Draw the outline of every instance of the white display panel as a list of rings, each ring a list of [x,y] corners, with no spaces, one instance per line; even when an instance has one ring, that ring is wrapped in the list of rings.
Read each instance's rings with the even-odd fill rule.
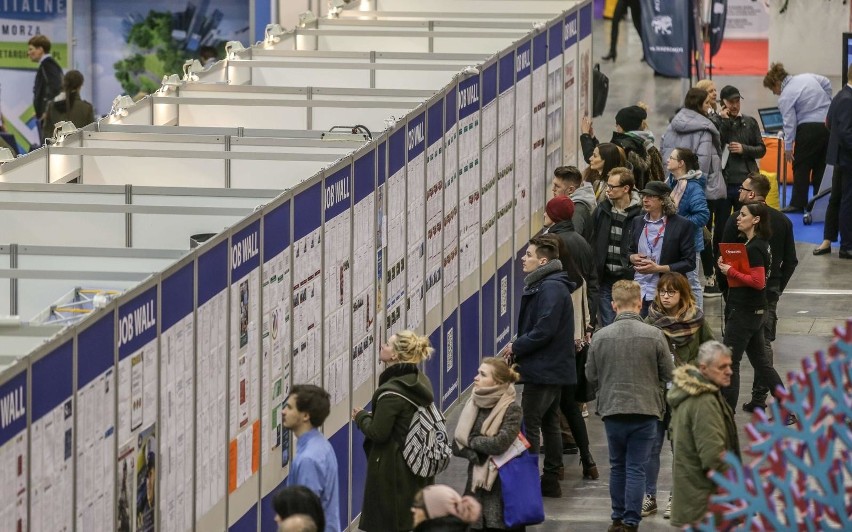
[[[407,152],[406,177],[407,181],[406,224],[407,230],[406,291],[407,295],[406,310],[406,327],[413,330],[420,330],[424,320],[424,275],[426,259],[425,209],[426,198],[425,177],[426,156],[425,149],[425,112],[410,119],[407,126],[406,145]]]
[[[487,95],[483,100],[485,102],[482,108],[482,168],[480,193],[481,203],[481,264],[484,265],[494,257],[496,251],[495,244],[497,199],[498,149],[497,144],[498,122],[498,103],[496,98],[497,86],[497,64],[486,68],[482,78],[483,93]]]
[[[498,141],[497,182],[497,245],[498,249],[512,242],[514,217],[513,208],[517,201],[514,194],[515,162],[515,93],[514,72],[515,68],[514,53],[510,53],[499,59],[498,86]]]
[[[480,207],[481,195],[480,188],[481,154],[482,156],[480,133],[480,86],[478,76],[460,82],[458,96],[459,101],[458,142],[459,176],[458,180],[460,237],[459,245],[460,269],[459,277],[462,282],[475,273],[480,265]]]
[[[406,282],[406,237],[405,222],[407,199],[406,193],[405,158],[405,129],[400,129],[391,135],[388,144],[388,152],[389,176],[387,182],[387,240],[386,263],[387,272],[386,307],[386,334],[388,338],[397,332],[406,328],[405,322]]]
[[[426,311],[427,315],[433,311],[441,308],[442,292],[444,237],[444,173],[443,122],[444,114],[443,99],[428,109],[428,133],[426,153],[426,279]]]
[[[563,164],[563,123],[564,119],[563,106],[564,89],[563,84],[563,53],[554,53],[554,50],[561,50],[562,42],[562,25],[558,24],[549,30],[550,44],[548,51],[549,58],[547,68],[547,115],[546,150],[546,168],[544,176],[545,187],[549,183],[554,170]]]
[[[516,83],[515,130],[515,194],[516,204],[514,220],[514,224],[516,231],[525,226],[530,221],[530,150],[525,147],[531,146],[531,117],[532,113],[531,100],[531,42],[529,41],[520,45],[517,50],[515,60]]]
[[[358,389],[372,377],[374,363],[377,359],[376,352],[375,332],[377,306],[376,299],[376,243],[377,236],[375,172],[377,163],[374,153],[370,153],[354,162],[354,178],[355,200],[353,212],[354,227],[359,229],[354,231],[352,325],[352,386],[353,392]]]
[[[293,308],[293,383],[298,384],[314,384],[320,386],[322,378],[322,330],[323,326],[322,311],[323,286],[322,281],[322,259],[323,231],[321,226],[322,208],[322,183],[318,183],[308,189],[296,195],[294,202],[294,233],[297,237],[293,244],[293,279],[292,286]]]
[[[10,530],[28,530],[27,511],[28,507],[27,399],[28,386],[26,369],[21,369],[12,376],[12,370],[8,370],[0,387],[0,451],[0,471],[4,472],[3,482],[0,482],[0,523],[4,523]]]
[[[545,204],[546,184],[550,181],[546,175],[546,131],[547,127],[546,114],[547,76],[546,62],[543,58],[539,61],[539,54],[546,54],[546,34],[542,33],[533,38],[533,54],[534,68],[532,72],[532,110],[531,181],[531,210],[534,216],[543,212]],[[541,225],[542,219],[532,219],[532,230],[536,231]],[[545,46],[539,46],[539,41],[543,41]]]
[[[578,95],[577,90],[577,40],[579,32],[579,26],[576,11],[572,10],[564,20],[563,36],[564,40],[563,65],[563,150],[564,164],[578,166],[578,144],[579,140],[577,102]]]
[[[445,297],[455,294],[458,286],[459,258],[459,212],[460,204],[458,188],[459,160],[459,131],[456,126],[458,110],[457,100],[458,94],[456,88],[452,87],[445,97],[445,123],[443,139],[445,145],[443,187],[444,204],[443,233],[444,237],[443,252],[443,293]],[[447,305],[454,305],[456,301],[450,300]]]
[[[261,457],[262,466],[269,463],[273,451],[283,445],[284,430],[281,421],[282,407],[290,390],[291,374],[289,351],[290,342],[291,304],[288,289],[291,285],[290,246],[267,262],[264,267],[263,300],[263,381],[261,389],[267,391],[262,396],[263,430]]]

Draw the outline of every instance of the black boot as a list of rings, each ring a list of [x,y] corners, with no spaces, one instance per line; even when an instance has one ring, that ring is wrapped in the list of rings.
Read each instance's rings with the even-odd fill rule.
[[[589,480],[597,480],[599,477],[599,473],[596,464],[593,459],[590,453],[587,452],[581,455],[581,463],[583,471],[583,478]]]
[[[616,60],[617,55],[615,51],[610,51],[608,55],[602,57],[601,59],[604,61],[611,61],[615,62]]]
[[[541,478],[542,497],[560,498],[562,495],[561,487],[556,473],[550,473],[544,472]]]

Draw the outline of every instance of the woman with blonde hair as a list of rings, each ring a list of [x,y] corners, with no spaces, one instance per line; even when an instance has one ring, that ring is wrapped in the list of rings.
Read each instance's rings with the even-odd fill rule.
[[[696,364],[700,345],[705,342],[714,339],[711,328],[704,318],[703,312],[697,304],[688,280],[683,274],[675,272],[662,273],[657,285],[656,296],[649,309],[646,322],[657,327],[663,332],[671,350],[675,365]],[[664,418],[658,425],[658,430],[645,471],[646,477],[645,498],[643,502],[642,515],[646,516],[657,512],[656,494],[658,477],[660,468],[660,454],[671,417],[671,412],[668,404]],[[671,507],[671,493],[662,517],[670,519]]]
[[[428,338],[409,331],[402,331],[393,335],[381,346],[379,358],[387,366],[379,377],[378,387],[372,397],[373,413],[357,408],[353,409],[352,418],[365,437],[364,447],[368,460],[362,511],[359,528],[368,532],[408,531],[413,528],[410,506],[415,494],[424,487],[433,483],[434,479],[417,476],[411,470],[404,459],[402,451],[411,421],[417,410],[416,405],[429,406],[434,400],[432,385],[427,376],[417,366],[430,357],[432,349]]]
[[[490,466],[490,457],[500,455],[507,451],[519,435],[522,416],[521,407],[517,404],[514,385],[520,378],[519,373],[500,358],[491,357],[483,359],[474,379],[472,395],[462,410],[454,436],[453,453],[468,460],[468,477],[464,493],[475,496],[482,505],[482,515],[474,525],[474,529],[493,530],[508,530],[503,518],[502,486],[496,469]],[[511,530],[524,530],[520,527]]]

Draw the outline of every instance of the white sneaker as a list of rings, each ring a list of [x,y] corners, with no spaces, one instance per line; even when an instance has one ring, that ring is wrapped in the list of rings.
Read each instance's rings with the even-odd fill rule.
[[[586,418],[589,417],[589,413],[586,402],[585,404],[584,402],[582,406],[582,412],[581,410],[582,417]]]
[[[666,519],[670,519],[671,515],[672,503],[672,495],[670,494],[663,514],[663,518]]]

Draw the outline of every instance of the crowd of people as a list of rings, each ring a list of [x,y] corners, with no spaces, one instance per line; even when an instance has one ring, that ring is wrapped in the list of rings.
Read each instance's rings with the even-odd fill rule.
[[[515,337],[496,356],[483,358],[452,437],[452,454],[468,461],[464,496],[413,471],[401,452],[413,418],[434,401],[432,385],[419,367],[432,353],[428,339],[409,331],[397,332],[381,347],[380,360],[385,366],[372,399],[372,413],[355,408],[351,417],[364,437],[368,465],[359,528],[368,532],[405,531],[525,530],[506,519],[505,494],[496,460],[523,436],[532,454],[543,455],[539,479],[542,497],[561,497],[565,454],[578,454],[583,480],[599,479],[586,426],[589,402],[603,422],[609,455],[612,532],[637,530],[642,518],[658,512],[658,479],[664,446],[673,452],[673,486],[661,513],[675,526],[694,524],[704,518],[714,486],[706,471],[725,469],[724,453],[740,454],[735,415],[739,403],[741,358],[746,354],[755,371],[750,400],[740,405],[744,411],[767,410],[767,398],[783,393],[783,383],[773,365],[777,304],[797,266],[792,224],[785,213],[766,205],[772,185],[756,164],[766,151],[756,119],[742,113],[740,91],[729,84],[718,91],[709,79],[690,89],[659,142],[647,126],[647,107],[640,103],[617,111],[611,142],[599,142],[590,119],[583,120],[581,141],[588,168],[558,167],[552,177],[552,198],[546,203],[542,233],[530,239],[520,264],[525,275]],[[337,466],[331,447],[317,430],[329,412],[328,394],[314,386],[294,386],[284,410],[284,423],[297,437],[297,450],[286,488],[274,497],[281,530],[339,530]],[[835,166],[836,210],[848,208],[852,145],[852,85],[847,85],[825,111],[827,161]],[[808,182],[816,177],[809,137],[823,137],[810,113],[795,126],[798,98],[816,98],[822,79],[796,79],[774,64],[763,84],[789,101],[781,109],[799,135],[794,161],[809,166]],[[724,296],[723,332],[718,340],[704,317],[705,298]],[[841,218],[831,229],[841,235],[841,258],[850,254],[849,221]],[[797,424],[795,416],[781,408],[784,423]]]

